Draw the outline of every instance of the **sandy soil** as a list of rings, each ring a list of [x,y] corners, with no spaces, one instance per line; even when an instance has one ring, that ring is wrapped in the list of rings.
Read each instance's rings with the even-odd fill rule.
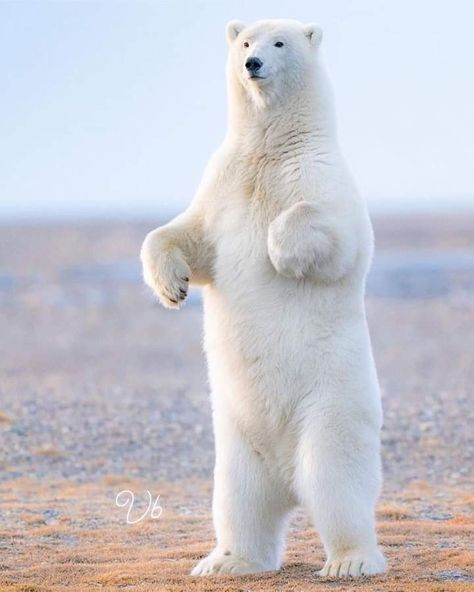
[[[304,513],[295,515],[283,571],[259,577],[195,579],[186,575],[195,561],[213,546],[210,504],[213,453],[204,361],[201,351],[201,311],[197,294],[180,314],[161,310],[141,285],[136,257],[143,234],[154,224],[102,224],[0,228],[0,590],[44,591],[105,589],[160,590],[333,590],[410,591],[472,590],[474,582],[472,544],[474,529],[473,509],[474,341],[474,217],[376,219],[378,253],[368,287],[368,313],[384,399],[385,419],[383,438],[385,485],[379,508],[379,533],[392,569],[387,576],[347,583],[321,580],[315,575],[323,560],[321,546]],[[116,494],[127,488],[137,496],[130,516],[135,520],[146,511],[149,491],[154,501],[158,495],[162,514],[127,525],[126,508],[115,505]]]

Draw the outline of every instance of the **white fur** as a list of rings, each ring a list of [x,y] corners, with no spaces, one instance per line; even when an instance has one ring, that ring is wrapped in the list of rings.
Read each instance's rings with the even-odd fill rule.
[[[380,451],[381,404],[364,309],[364,285],[372,254],[373,237],[368,213],[339,152],[334,121],[332,95],[317,53],[322,35],[319,27],[285,20],[261,21],[247,27],[235,21],[227,25],[228,57],[229,127],[224,143],[210,161],[194,201],[186,212],[146,237],[141,252],[145,280],[167,308],[179,308],[190,282],[204,287],[205,341],[211,387],[216,450],[213,510],[217,542],[215,550],[195,567],[192,574],[245,573],[279,569],[285,544],[285,532],[291,509],[299,503],[308,509],[327,552],[327,561],[320,575],[337,576],[372,574],[384,571],[386,562],[377,546],[374,525],[374,508],[381,484]],[[250,80],[244,65],[249,55],[261,58],[263,80]]]

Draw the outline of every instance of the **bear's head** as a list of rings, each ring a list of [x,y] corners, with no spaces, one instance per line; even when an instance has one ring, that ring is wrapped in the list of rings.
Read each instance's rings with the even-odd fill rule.
[[[259,106],[267,105],[274,100],[284,101],[285,97],[301,90],[311,83],[315,57],[322,38],[322,29],[316,24],[303,25],[297,21],[282,19],[260,21],[248,26],[238,21],[232,21],[227,24],[226,33],[229,49],[228,74],[231,82],[238,82],[249,97]]]

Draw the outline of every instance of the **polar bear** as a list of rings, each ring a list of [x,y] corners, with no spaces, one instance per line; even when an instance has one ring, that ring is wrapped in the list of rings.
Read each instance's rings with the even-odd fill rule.
[[[148,234],[141,249],[144,278],[166,308],[180,308],[191,285],[203,286],[205,347],[208,362],[216,452],[214,480],[213,513],[217,541],[215,549],[195,566],[191,575],[256,573],[280,568],[289,516],[296,504],[307,508],[324,546],[328,561],[319,573],[324,576],[359,576],[384,572],[386,563],[375,538],[374,509],[381,483],[380,449],[381,403],[364,308],[364,286],[373,251],[373,235],[366,205],[359,195],[338,148],[331,92],[318,52],[322,37],[320,26],[288,20],[264,20],[248,26],[234,20],[228,24],[228,131],[223,144],[210,160],[194,200],[184,213]]]

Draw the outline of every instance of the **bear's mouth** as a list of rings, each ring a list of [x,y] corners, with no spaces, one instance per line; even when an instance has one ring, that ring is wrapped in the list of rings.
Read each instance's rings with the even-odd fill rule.
[[[251,80],[264,80],[267,78],[265,77],[260,76],[253,74],[255,75],[250,75],[248,78]]]

